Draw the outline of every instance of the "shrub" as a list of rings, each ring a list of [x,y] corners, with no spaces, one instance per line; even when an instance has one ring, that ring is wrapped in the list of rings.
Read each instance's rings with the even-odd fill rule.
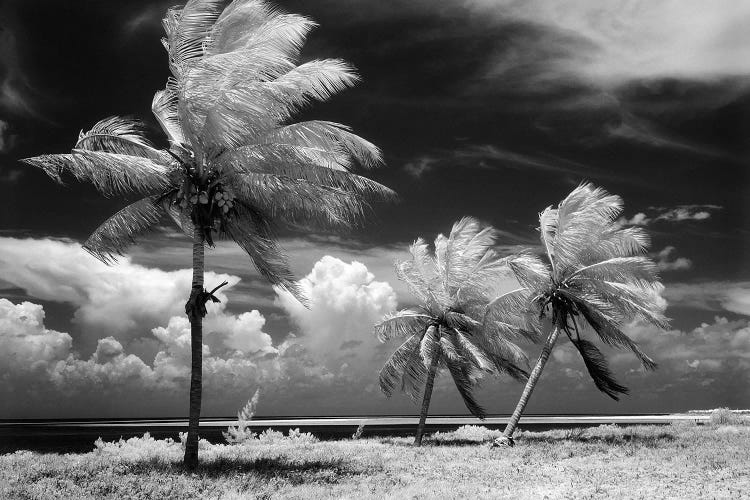
[[[712,426],[729,425],[739,425],[743,423],[743,420],[740,415],[737,414],[728,408],[719,408],[711,411],[710,417],[709,421]]]
[[[284,432],[277,431],[269,428],[267,429],[257,436],[257,442],[264,444],[279,444],[283,443],[300,444],[309,444],[318,442],[318,439],[310,433],[303,433],[298,429],[290,429],[285,437]]]
[[[483,426],[469,425],[464,425],[451,432],[436,432],[432,437],[434,441],[439,442],[478,442],[478,443],[491,441],[502,435],[502,431],[498,430],[490,430]]]
[[[295,429],[291,429],[288,431],[287,440],[293,443],[300,444],[310,444],[318,442],[318,438],[309,432],[305,433],[300,432],[299,428]]]
[[[169,461],[180,458],[184,450],[184,446],[170,438],[163,440],[156,440],[147,432],[141,437],[135,437],[125,440],[121,438],[117,441],[109,442],[105,442],[99,437],[95,442],[95,448],[94,453],[107,456],[115,456],[130,461],[150,460]]]

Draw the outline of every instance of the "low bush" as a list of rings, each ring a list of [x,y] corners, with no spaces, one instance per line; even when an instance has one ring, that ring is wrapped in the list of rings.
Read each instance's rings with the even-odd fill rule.
[[[463,442],[467,443],[472,442],[480,443],[492,441],[496,438],[502,436],[502,431],[498,430],[491,430],[483,426],[469,425],[464,425],[454,431],[448,432],[437,432],[431,436],[431,440],[438,443]]]
[[[731,425],[741,425],[747,423],[748,419],[742,415],[727,408],[719,408],[711,411],[709,422],[712,426]]]

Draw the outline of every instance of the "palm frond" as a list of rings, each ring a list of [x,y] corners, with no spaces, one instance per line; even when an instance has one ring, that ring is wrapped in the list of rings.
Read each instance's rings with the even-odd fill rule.
[[[391,339],[424,332],[429,322],[435,320],[431,316],[409,309],[404,309],[393,313],[388,313],[379,323],[375,325],[375,333],[380,341],[384,342]]]
[[[444,263],[446,287],[455,288],[464,288],[470,292],[483,292],[484,285],[493,280],[491,274],[496,273],[502,266],[502,261],[496,253],[491,250],[496,238],[496,231],[491,227],[482,227],[477,219],[465,217],[454,224],[445,246]]]
[[[525,316],[525,312],[528,306],[530,291],[527,287],[523,287],[505,292],[493,298],[484,305],[483,321],[491,321],[494,319],[501,320],[507,317]]]
[[[637,343],[630,339],[626,334],[622,332],[619,326],[597,310],[591,307],[587,307],[586,303],[577,303],[578,308],[588,324],[597,334],[602,341],[607,344],[614,347],[630,349],[640,361],[644,368],[651,370],[657,369],[657,364],[641,350]]]
[[[82,247],[95,257],[106,264],[111,264],[115,262],[118,256],[124,255],[125,249],[136,242],[136,237],[153,227],[165,214],[164,208],[158,201],[158,196],[150,196],[129,205],[122,209],[108,219],[94,231]]]
[[[169,184],[168,174],[171,168],[147,158],[98,151],[74,150],[72,154],[42,155],[37,157],[20,160],[28,164],[41,168],[54,179],[60,182],[62,172],[67,171],[80,180],[90,182],[101,192],[106,196],[123,193],[138,192],[145,194],[150,194],[166,189]]]
[[[197,130],[201,130],[201,137],[208,145],[237,147],[254,141],[267,130],[285,122],[294,114],[314,101],[325,101],[346,88],[353,86],[358,79],[349,66],[341,60],[330,60],[312,61],[293,68],[289,71],[273,79],[243,80],[231,83],[192,74],[181,92],[186,105],[184,109]],[[200,123],[205,115],[205,124]]]
[[[657,273],[658,269],[655,263],[646,257],[640,256],[631,256],[629,257],[614,257],[581,267],[566,276],[567,281],[575,279],[586,279],[610,281],[624,283],[632,283],[640,281],[649,282],[653,282],[657,280]]]
[[[482,348],[474,344],[474,343],[469,337],[469,336],[460,330],[454,329],[455,334],[456,344],[460,349],[463,359],[467,360],[473,364],[479,369],[492,374],[493,368],[493,363]]]
[[[347,229],[356,225],[362,220],[369,205],[362,196],[342,189],[320,185],[307,181],[254,172],[235,173],[227,178],[227,182],[239,199],[265,213],[274,220],[289,227],[302,226],[312,226],[327,229],[333,227]]]
[[[292,103],[299,108],[306,106],[312,100],[324,102],[334,95],[354,85],[359,81],[359,77],[349,64],[339,59],[324,59],[311,61],[300,65],[271,81],[255,84],[264,86],[269,91],[280,97],[286,102]]]
[[[465,314],[457,311],[449,310],[444,313],[444,320],[447,326],[453,329],[470,332],[482,328],[483,325],[481,321],[475,319],[468,314]]]
[[[302,146],[329,151],[344,152],[360,165],[366,168],[376,167],[383,164],[382,153],[375,145],[353,133],[350,127],[338,123],[326,121],[304,121],[279,127],[266,131],[256,139],[258,144],[285,144]]]
[[[434,325],[430,325],[426,330],[420,342],[420,355],[426,368],[430,366],[435,358],[439,358],[441,354],[440,345],[440,329]]]
[[[539,214],[539,224],[540,238],[543,246],[554,271],[556,266],[555,241],[558,225],[558,210],[554,209],[550,206]]]
[[[448,333],[441,336],[439,340],[441,349],[443,355],[441,359],[445,363],[456,362],[454,363],[465,362],[469,362],[463,358],[461,350],[456,341],[455,336],[449,328]]]
[[[433,259],[430,254],[426,243],[420,238],[413,243],[409,249],[412,256],[411,260],[396,263],[395,271],[398,278],[406,284],[410,291],[420,302],[428,307],[438,307],[442,305],[446,305],[448,300],[441,288],[439,276]]]
[[[174,76],[179,79],[190,64],[204,55],[204,45],[207,41],[212,28],[221,13],[224,0],[188,0],[183,8],[171,8],[163,22],[167,37],[166,43]]]
[[[571,341],[581,355],[590,376],[599,390],[603,392],[616,401],[619,400],[618,394],[626,394],[629,392],[628,388],[619,384],[614,378],[609,368],[605,357],[594,344],[584,339],[575,340],[571,338]]]
[[[131,118],[112,116],[96,123],[89,131],[80,133],[74,149],[106,152],[148,158],[161,163],[167,163],[171,160],[165,152],[157,150],[144,134],[144,126],[142,122]]]
[[[388,188],[372,180],[349,172],[346,167],[349,159],[346,155],[321,149],[299,146],[272,144],[255,144],[238,148],[223,155],[219,161],[220,168],[230,169],[239,174],[257,173],[274,175],[280,177],[300,180],[357,193],[373,198],[394,199],[396,194]]]
[[[291,59],[296,59],[310,31],[316,26],[315,22],[303,16],[284,13],[268,6],[266,2],[251,0],[249,1],[236,1],[226,8],[213,27],[209,42],[206,46],[206,54],[210,56],[228,53],[237,53],[245,51],[262,51],[268,53],[282,54]]]
[[[590,184],[584,183],[577,188],[561,202],[558,208],[558,225],[555,237],[554,250],[561,267],[566,268],[571,267],[577,264],[584,249],[597,248],[601,251],[604,247],[597,244],[602,234],[608,232],[616,225],[616,221],[622,211],[622,199]]]
[[[157,120],[168,139],[171,145],[187,144],[178,115],[178,98],[176,88],[176,81],[170,77],[164,90],[157,91],[154,96],[152,103],[152,112]]]
[[[472,415],[483,420],[486,416],[486,412],[482,406],[478,403],[473,394],[473,390],[477,383],[477,380],[472,367],[466,364],[452,362],[448,362],[447,365],[458,391],[462,398],[465,405]]]
[[[644,256],[650,246],[650,239],[648,235],[642,228],[636,227],[623,228],[619,227],[610,227],[610,228],[592,232],[586,241],[582,241],[577,253],[577,263],[584,266],[615,257]]]
[[[420,397],[420,392],[426,381],[427,371],[420,355],[420,346],[422,334],[414,334],[407,339],[390,357],[380,371],[379,384],[382,391],[390,397],[397,388],[405,392],[415,401]]]
[[[278,245],[277,240],[265,218],[251,208],[241,203],[235,204],[236,214],[225,221],[225,231],[250,257],[259,274],[271,283],[288,291],[301,302],[305,303],[306,299],[288,267],[287,260]]]
[[[511,270],[521,286],[528,288],[530,292],[539,292],[549,285],[552,278],[549,266],[542,261],[539,257],[529,252],[522,252],[506,258],[507,265]]]
[[[49,177],[59,184],[63,184],[62,175],[69,167],[73,163],[72,154],[47,154],[34,157],[21,159],[19,161],[40,169],[44,171]]]
[[[656,297],[661,291],[661,284],[657,282],[650,282],[618,283],[605,281],[585,282],[586,287],[581,290],[570,289],[570,292],[580,301],[585,301],[587,305],[591,305],[613,319],[618,325],[640,318],[662,329],[669,328],[669,322],[664,316],[663,311]]]

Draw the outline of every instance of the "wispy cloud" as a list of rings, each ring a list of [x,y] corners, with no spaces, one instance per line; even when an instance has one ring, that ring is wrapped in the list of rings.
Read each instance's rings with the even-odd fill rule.
[[[0,108],[6,112],[21,116],[42,117],[32,101],[33,88],[21,67],[17,39],[8,20],[5,9],[0,10],[4,22],[0,26]]]
[[[403,167],[404,171],[411,176],[418,179],[422,177],[422,175],[431,170],[437,161],[437,159],[427,156],[422,156],[406,163]]]
[[[491,16],[500,21],[516,20],[532,23],[569,36],[572,42],[547,47],[545,52],[557,56],[549,58],[547,67],[561,76],[573,77],[607,87],[618,85],[628,80],[670,77],[697,79],[709,79],[750,73],[750,33],[746,28],[750,20],[750,4],[741,0],[729,0],[719,3],[698,0],[636,1],[624,3],[618,0],[595,0],[570,3],[563,0],[535,0],[523,2],[512,0],[463,0],[481,16]],[[538,43],[551,44],[555,39],[551,37],[540,37]],[[497,66],[505,65],[507,61],[499,60]]]
[[[10,127],[9,123],[5,121],[0,119],[0,154],[4,154],[10,152],[13,148],[15,144],[16,140],[16,136],[10,133]]]
[[[160,27],[160,22],[169,4],[163,2],[159,2],[154,5],[149,5],[139,11],[123,24],[123,34],[126,36],[133,36],[140,30],[147,26]]]
[[[720,312],[724,311],[743,315],[750,316],[750,282],[744,281],[731,282],[719,281],[711,282],[687,283],[667,283],[663,294],[671,306],[679,306]]]
[[[453,168],[457,167],[487,169],[500,169],[507,168],[517,170],[532,170],[572,175],[581,178],[596,176],[601,177],[609,177],[608,172],[602,172],[581,163],[561,158],[546,157],[514,151],[495,144],[471,144],[466,146],[450,150],[437,150],[415,158],[404,166],[404,170],[416,177],[421,177],[428,173],[441,168]]]
[[[679,138],[672,134],[659,129],[656,125],[643,118],[639,118],[621,106],[619,110],[621,118],[620,123],[606,126],[605,131],[610,138],[626,140],[636,142],[656,148],[661,148],[687,152],[704,156],[734,158],[722,152],[703,145],[692,143],[685,139]]]

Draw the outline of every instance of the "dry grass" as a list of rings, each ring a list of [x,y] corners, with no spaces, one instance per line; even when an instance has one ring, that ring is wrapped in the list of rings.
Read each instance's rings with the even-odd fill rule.
[[[73,498],[80,499],[214,498],[219,499],[260,498],[722,498],[742,498],[750,489],[750,425],[699,426],[683,423],[669,426],[645,426],[622,428],[615,426],[519,434],[516,448],[490,448],[489,443],[497,433],[480,427],[465,427],[453,433],[437,433],[420,449],[412,447],[408,438],[363,439],[314,443],[303,440],[255,441],[248,445],[228,446],[203,444],[203,466],[196,472],[185,471],[180,465],[181,443],[139,439],[118,445],[104,445],[92,453],[63,455],[22,452],[0,456],[0,498],[17,499]]]

